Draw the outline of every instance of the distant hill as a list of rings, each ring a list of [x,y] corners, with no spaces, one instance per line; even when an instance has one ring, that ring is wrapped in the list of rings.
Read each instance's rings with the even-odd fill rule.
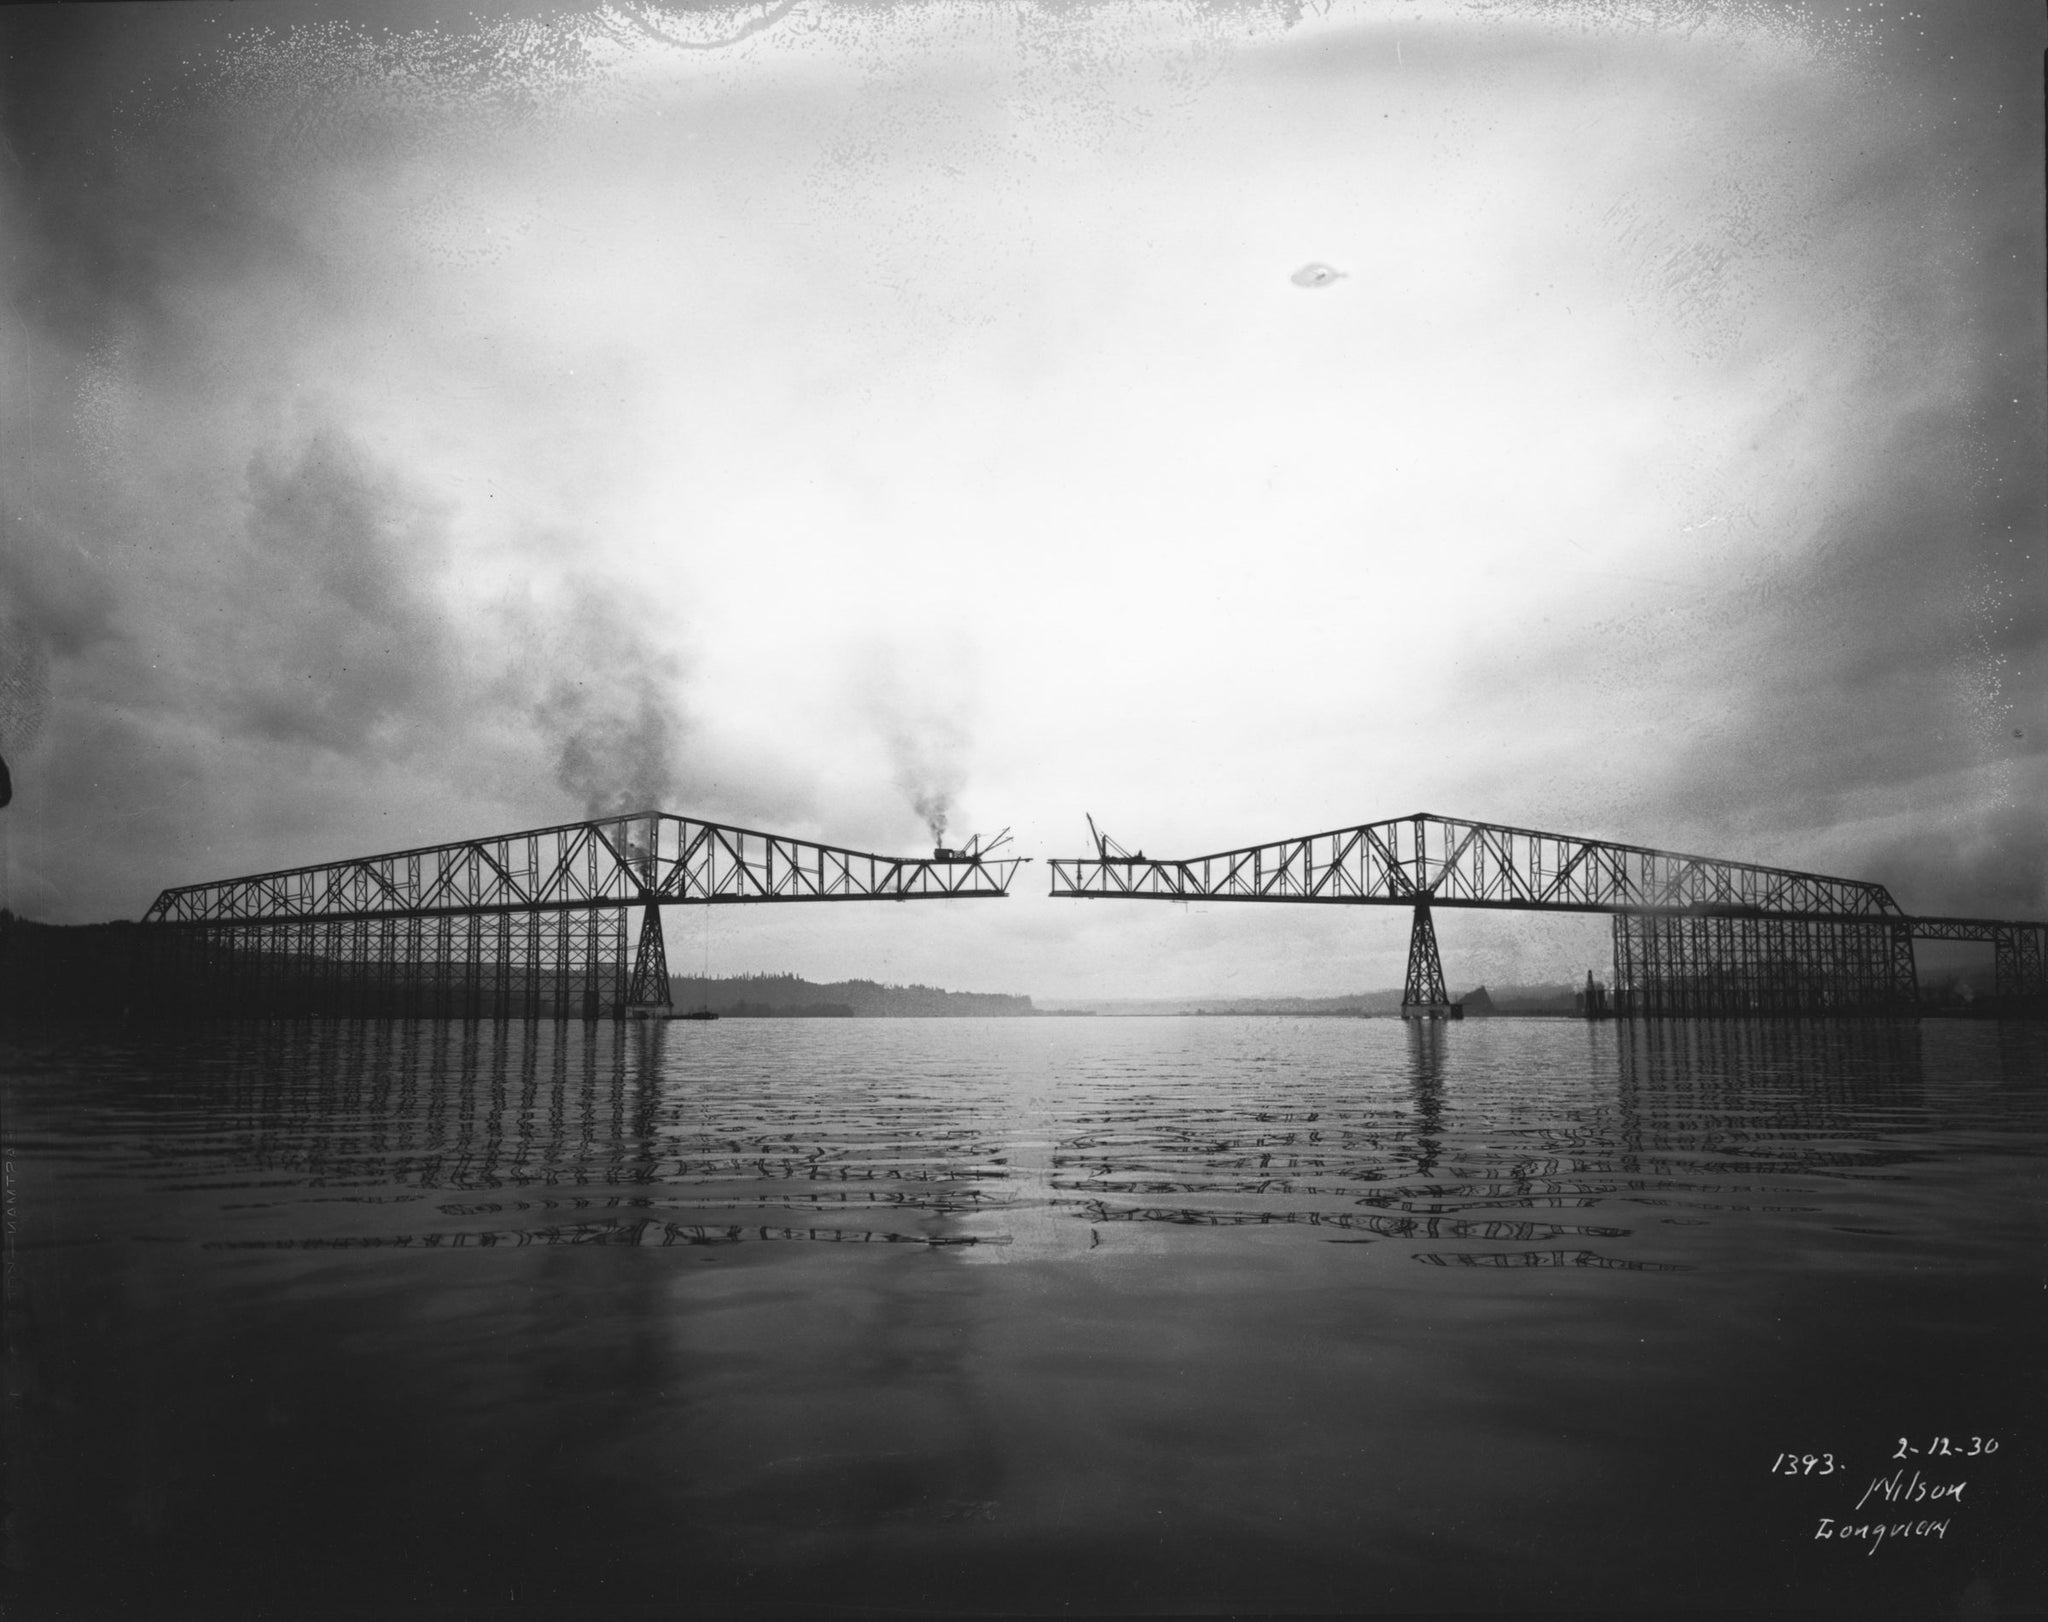
[[[1231,1015],[1283,1015],[1353,1017],[1399,1013],[1402,992],[1395,990],[1320,998],[1302,997],[1245,998],[1204,996],[1145,999],[1061,999],[1040,1011],[1045,1013],[1078,1012],[1112,1016],[1146,1016],[1208,1014]]]
[[[1082,1012],[1105,1016],[1236,1015],[1264,1015],[1366,1017],[1398,1015],[1403,995],[1399,988],[1329,997],[1262,997],[1199,996],[1143,999],[1059,999],[1038,1011],[1043,1013]],[[1482,986],[1453,998],[1464,1002],[1466,1017],[1572,1014],[1574,988],[1568,985],[1507,985],[1492,989]]]
[[[1568,984],[1511,984],[1490,988],[1482,987],[1474,995],[1487,994],[1493,1014],[1515,1016],[1548,1015],[1573,1015],[1576,1007],[1575,999],[1581,988]],[[1474,1011],[1468,1001],[1466,1017],[1473,1017]]]
[[[767,974],[721,978],[671,976],[672,1001],[679,1012],[707,1009],[726,1017],[943,1017],[1031,1016],[1037,1013],[1029,996],[986,993],[953,992],[922,985],[889,985],[862,979],[818,984],[792,974]]]

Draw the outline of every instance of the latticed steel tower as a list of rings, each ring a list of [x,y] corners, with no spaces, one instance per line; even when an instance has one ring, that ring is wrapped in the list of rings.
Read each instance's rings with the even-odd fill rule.
[[[1451,1002],[1445,984],[1429,903],[1415,904],[1401,1012],[1405,1019],[1462,1018],[1462,1006]]]
[[[627,1013],[661,1011],[673,1007],[666,959],[664,938],[658,906],[650,899],[646,906],[637,945],[635,959],[625,1001]]]

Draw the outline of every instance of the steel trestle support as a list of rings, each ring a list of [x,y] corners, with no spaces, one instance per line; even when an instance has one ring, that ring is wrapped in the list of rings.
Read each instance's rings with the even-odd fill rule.
[[[1421,901],[1414,906],[1407,967],[1401,1009],[1403,1019],[1454,1019],[1463,1017],[1462,1005],[1451,1002],[1445,983],[1429,903]]]
[[[626,996],[628,1011],[658,1011],[672,1008],[672,994],[669,981],[662,924],[658,907],[650,901],[645,908],[632,975]]]

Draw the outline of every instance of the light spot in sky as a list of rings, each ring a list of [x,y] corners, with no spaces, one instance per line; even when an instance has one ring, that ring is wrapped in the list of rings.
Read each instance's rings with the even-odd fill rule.
[[[1294,285],[1306,288],[1318,288],[1327,286],[1346,274],[1320,262],[1310,262],[1294,272],[1290,279]]]

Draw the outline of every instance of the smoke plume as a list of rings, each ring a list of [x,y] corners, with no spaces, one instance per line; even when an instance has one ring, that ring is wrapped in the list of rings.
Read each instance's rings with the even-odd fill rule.
[[[593,580],[573,580],[545,648],[545,668],[533,700],[533,714],[552,759],[557,783],[592,817],[674,807],[681,787],[682,752],[688,728],[676,697],[682,677],[677,660],[658,649],[629,620],[609,590]]]
[[[942,763],[936,764],[926,760],[913,760],[900,770],[897,780],[908,796],[915,811],[924,820],[935,846],[944,844],[956,794],[960,785],[957,773]]]
[[[944,844],[965,782],[971,741],[971,692],[964,673],[967,661],[963,650],[951,659],[925,661],[925,668],[906,670],[906,653],[892,649],[871,652],[856,682],[869,716],[887,751],[892,782],[925,825],[934,846]]]
[[[965,725],[956,718],[928,710],[914,715],[890,717],[884,733],[892,762],[892,780],[924,822],[934,845],[943,845],[965,777],[963,760],[969,739]]]

